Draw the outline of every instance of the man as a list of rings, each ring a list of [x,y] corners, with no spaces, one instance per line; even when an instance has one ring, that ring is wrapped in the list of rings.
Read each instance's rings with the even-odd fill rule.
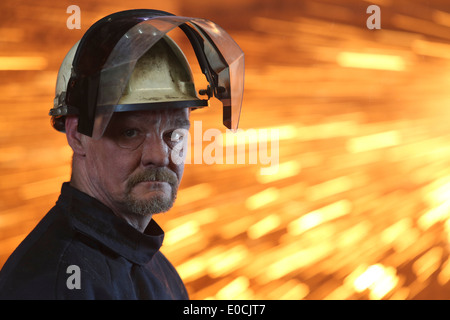
[[[13,253],[0,272],[0,299],[188,299],[185,286],[174,268],[159,250],[165,234],[153,219],[153,214],[168,211],[174,203],[184,167],[183,158],[191,110],[207,106],[209,98],[214,96],[224,103],[224,124],[231,129],[236,129],[241,107],[243,78],[243,54],[237,45],[220,27],[207,20],[179,17],[160,11],[142,9],[119,12],[108,16],[95,23],[69,52],[62,63],[58,76],[54,108],[50,111],[53,126],[66,134],[68,142],[73,151],[72,176],[70,182],[63,184],[60,196],[56,204]],[[209,95],[207,100],[198,99],[189,65],[180,48],[166,33],[177,27],[184,31],[196,54],[199,64],[209,83],[208,88],[200,92]]]

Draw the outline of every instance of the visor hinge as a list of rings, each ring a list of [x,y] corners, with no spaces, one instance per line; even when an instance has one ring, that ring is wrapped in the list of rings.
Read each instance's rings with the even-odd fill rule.
[[[200,95],[207,95],[209,100],[213,95],[213,89],[208,85],[206,89],[200,89],[199,92]]]
[[[67,107],[63,106],[61,106],[59,107],[50,109],[49,114],[51,116],[62,116],[67,114]]]
[[[65,106],[58,106],[60,107],[50,109],[49,114],[51,116],[56,116],[54,117],[69,115],[78,115],[79,113],[77,109],[75,108],[64,105]]]
[[[222,99],[223,98],[223,94],[227,91],[225,87],[219,86],[217,87],[216,88],[215,96],[219,99]]]

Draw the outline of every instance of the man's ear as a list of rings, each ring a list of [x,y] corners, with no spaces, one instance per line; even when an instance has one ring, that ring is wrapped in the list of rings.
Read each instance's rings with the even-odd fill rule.
[[[82,142],[82,134],[78,132],[77,128],[78,126],[78,117],[74,116],[67,116],[65,120],[65,127],[66,135],[68,142],[72,149],[75,155],[76,154],[84,157],[86,153],[85,150],[85,146]]]

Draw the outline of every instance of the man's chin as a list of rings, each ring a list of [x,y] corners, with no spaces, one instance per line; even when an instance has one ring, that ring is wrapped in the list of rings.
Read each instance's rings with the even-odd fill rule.
[[[149,215],[166,212],[170,210],[175,202],[176,194],[172,193],[168,194],[160,190],[152,190],[143,195],[137,196],[129,195],[126,200],[126,205],[128,209],[135,214],[142,215],[144,216]]]

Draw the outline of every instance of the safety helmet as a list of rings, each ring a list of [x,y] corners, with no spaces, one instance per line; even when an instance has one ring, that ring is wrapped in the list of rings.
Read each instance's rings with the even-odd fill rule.
[[[54,106],[50,111],[53,128],[64,132],[65,115],[78,115],[78,131],[97,140],[102,136],[113,113],[142,110],[152,110],[164,108],[200,108],[208,105],[208,101],[213,95],[223,103],[223,123],[228,129],[237,130],[242,102],[244,75],[244,55],[241,49],[225,31],[212,22],[204,19],[180,17],[161,11],[141,9],[118,12],[105,17],[94,24],[70,50],[63,61],[58,74]],[[178,26],[185,33],[195,52],[200,68],[209,84],[208,88],[199,92],[207,95],[207,99],[200,99],[197,95],[190,67],[180,47],[166,34]]]

